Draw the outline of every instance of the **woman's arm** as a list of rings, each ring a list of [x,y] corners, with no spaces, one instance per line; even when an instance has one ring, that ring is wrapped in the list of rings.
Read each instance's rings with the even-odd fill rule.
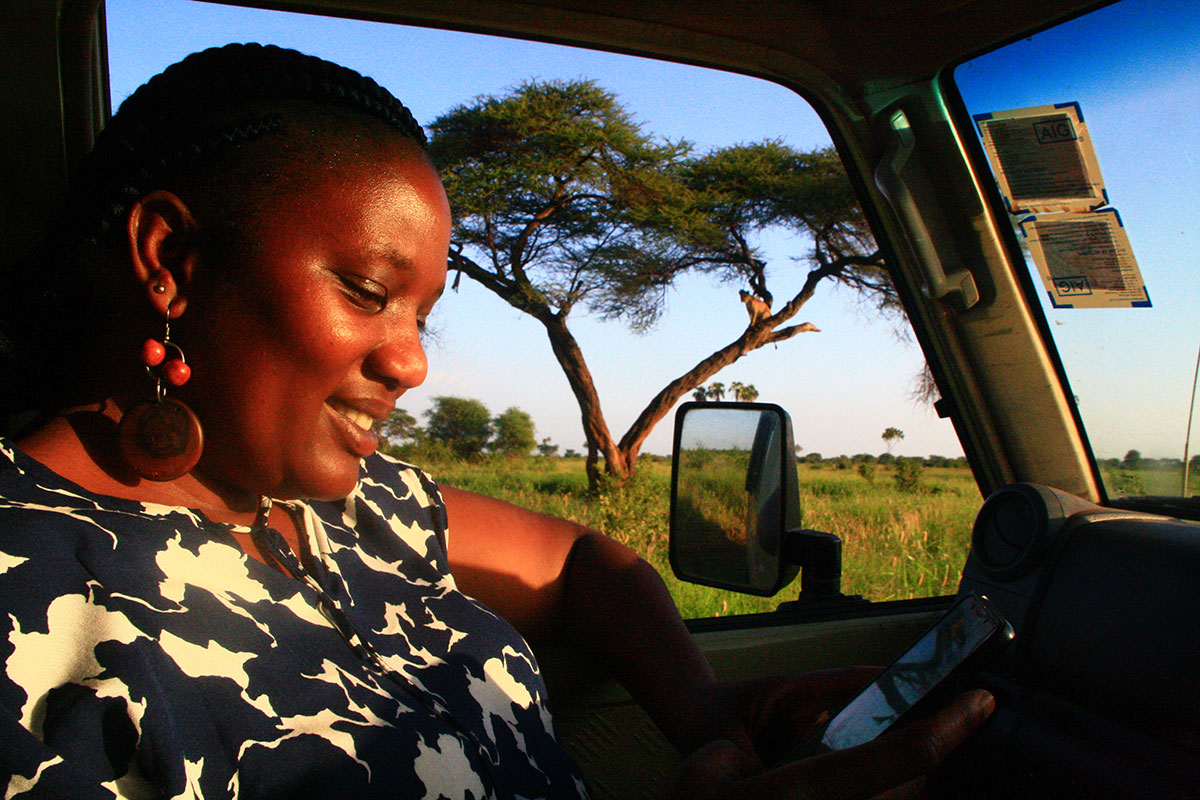
[[[633,551],[606,536],[569,521],[538,514],[495,499],[443,486],[449,522],[448,556],[459,587],[498,612],[531,641],[552,639],[563,641],[614,676],[648,712],[669,740],[685,753],[711,738],[700,718],[700,699],[716,685],[711,668],[692,640],[659,574]]]

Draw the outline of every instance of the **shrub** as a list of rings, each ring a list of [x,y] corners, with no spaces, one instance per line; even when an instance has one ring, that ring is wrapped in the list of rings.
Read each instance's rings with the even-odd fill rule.
[[[511,407],[492,421],[494,436],[489,445],[489,449],[493,452],[511,456],[526,456],[536,445],[535,428],[532,418],[528,413],[516,407]]]
[[[1145,494],[1143,479],[1137,472],[1125,470],[1118,470],[1110,475],[1111,482],[1110,487],[1113,494],[1120,496],[1139,496]]]
[[[924,468],[921,458],[898,458],[895,463],[896,467],[894,478],[895,484],[898,490],[907,493],[916,493],[919,489],[920,479]]]
[[[490,414],[484,404],[476,399],[449,396],[433,397],[433,406],[424,413],[428,420],[426,431],[429,440],[447,445],[461,458],[471,458],[480,456],[493,435],[493,425]]]

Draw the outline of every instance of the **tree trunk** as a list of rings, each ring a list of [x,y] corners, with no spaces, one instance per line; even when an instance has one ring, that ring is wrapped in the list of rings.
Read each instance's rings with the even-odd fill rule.
[[[553,314],[536,315],[546,329],[554,354],[566,377],[579,406],[588,449],[587,470],[590,489],[594,491],[599,488],[602,480],[597,457],[603,455],[605,462],[605,473],[622,482],[632,475],[632,463],[617,446],[606,424],[597,391],[579,345],[561,318]]]
[[[659,421],[668,414],[680,398],[700,385],[710,377],[748,353],[767,344],[784,341],[800,333],[819,330],[809,322],[778,328],[795,316],[811,297],[820,281],[841,269],[841,263],[810,271],[800,291],[774,315],[751,324],[736,340],[716,351],[662,389],[647,405],[622,438],[618,448],[626,463],[632,466],[636,461],[642,445]]]
[[[619,450],[607,426],[595,385],[580,347],[568,328],[564,316],[555,313],[529,282],[521,278],[507,280],[480,267],[460,252],[451,250],[448,268],[464,272],[514,307],[538,320],[545,327],[554,354],[567,379],[580,410],[587,448],[587,472],[590,490],[596,491],[603,481],[598,461],[601,454],[605,461],[604,472],[621,483],[630,477],[632,465]]]
[[[696,364],[693,368],[671,382],[653,397],[622,438],[618,446],[623,458],[632,465],[637,459],[641,446],[660,420],[667,415],[681,398],[721,370],[733,363],[747,353],[760,347],[768,341],[772,332],[769,324],[761,324],[757,327],[747,329],[740,337]]]
[[[535,296],[528,282],[506,280],[481,268],[458,251],[451,251],[449,268],[466,273],[518,309],[540,321],[546,329],[555,357],[567,378],[580,410],[587,448],[586,467],[590,490],[600,489],[604,476],[598,464],[602,455],[605,462],[603,473],[621,484],[633,475],[641,446],[657,424],[685,394],[746,354],[767,344],[782,342],[799,333],[818,330],[810,323],[779,327],[794,317],[811,296],[822,279],[839,273],[846,263],[857,263],[858,258],[840,259],[810,271],[800,291],[776,313],[751,324],[737,339],[710,355],[684,374],[670,383],[651,400],[618,444],[609,432],[595,386],[582,352],[561,313],[554,313],[541,296]]]

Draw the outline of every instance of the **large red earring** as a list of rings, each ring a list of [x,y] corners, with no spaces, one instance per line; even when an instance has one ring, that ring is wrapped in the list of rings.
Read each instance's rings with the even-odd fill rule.
[[[134,405],[122,416],[118,431],[119,444],[125,460],[138,476],[152,481],[169,481],[188,473],[198,461],[203,450],[203,431],[198,417],[186,404],[174,398],[167,397],[164,383],[177,387],[184,385],[192,375],[182,350],[170,340],[169,308],[163,341],[148,339],[143,345],[141,357],[148,374],[155,380],[155,399]]]

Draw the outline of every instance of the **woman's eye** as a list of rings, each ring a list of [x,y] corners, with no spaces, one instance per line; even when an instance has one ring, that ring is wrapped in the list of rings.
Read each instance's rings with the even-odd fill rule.
[[[386,307],[388,299],[388,292],[386,287],[371,279],[356,275],[337,275],[348,297],[356,304],[366,310],[376,313],[381,311]]]

